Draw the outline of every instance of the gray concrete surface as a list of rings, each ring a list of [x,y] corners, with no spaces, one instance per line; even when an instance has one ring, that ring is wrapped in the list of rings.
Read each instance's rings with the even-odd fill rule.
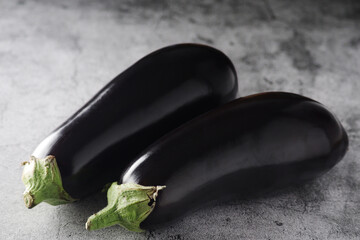
[[[360,4],[356,1],[288,1],[284,0],[244,1],[101,1],[32,1],[22,0],[12,1],[0,0],[0,232],[0,239],[360,239],[360,22]],[[142,234],[130,233],[117,226],[93,232],[87,232],[84,227],[87,217],[105,205],[104,196],[100,194],[74,204],[55,207],[43,203],[32,210],[25,209],[22,198],[23,185],[20,179],[22,169],[20,162],[27,160],[33,149],[47,134],[67,118],[112,78],[144,55],[163,46],[182,42],[195,42],[209,44],[222,50],[232,59],[238,72],[240,95],[246,95],[262,91],[278,90],[295,92],[311,97],[327,105],[338,116],[350,135],[350,148],[345,158],[332,170],[322,177],[304,186],[284,190],[255,199],[229,202],[199,210],[171,225]]]

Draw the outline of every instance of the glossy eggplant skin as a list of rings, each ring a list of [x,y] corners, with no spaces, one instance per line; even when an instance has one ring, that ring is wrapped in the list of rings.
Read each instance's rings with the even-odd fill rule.
[[[319,103],[310,99],[296,94],[277,92],[270,92],[238,99],[206,113],[183,125],[159,140],[142,153],[124,173],[120,179],[119,183],[135,183],[146,186],[166,185],[165,189],[159,192],[154,210],[140,226],[145,229],[153,226],[171,221],[186,213],[214,200],[229,199],[252,196],[291,185],[301,183],[313,179],[329,170],[344,156],[348,146],[348,138],[344,129],[335,116]]]
[[[82,198],[102,188],[106,184],[117,180],[119,171],[124,170],[129,163],[145,148],[163,135],[196,116],[205,112],[210,109],[234,99],[238,90],[236,73],[233,64],[222,52],[207,46],[195,44],[179,44],[160,49],[150,54],[140,60],[119,75],[103,88],[84,106],[53,132],[35,149],[33,156],[43,158],[49,155],[55,155],[65,190],[74,198]]]

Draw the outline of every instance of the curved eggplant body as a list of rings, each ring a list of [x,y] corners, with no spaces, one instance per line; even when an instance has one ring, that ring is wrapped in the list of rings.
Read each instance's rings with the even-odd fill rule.
[[[161,139],[147,149],[128,169],[124,174],[119,183],[134,183],[145,186],[167,185],[159,194],[154,210],[141,225],[146,228],[150,226],[170,221],[193,209],[198,207],[209,201],[218,199],[245,196],[275,189],[310,180],[324,173],[334,166],[344,155],[348,146],[348,140],[346,132],[338,120],[321,104],[308,98],[288,93],[270,92],[238,99],[200,116],[183,125]]]
[[[45,139],[40,144],[32,154],[37,158],[44,158],[49,155],[54,155],[60,171],[64,189],[74,198],[81,198],[100,189],[106,184],[116,180],[119,172],[123,169],[145,148],[166,133],[198,115],[203,113],[214,107],[234,99],[237,92],[237,80],[234,68],[230,60],[221,52],[210,47],[194,44],[180,44],[158,50],[143,58],[114,79],[99,92],[84,106]]]

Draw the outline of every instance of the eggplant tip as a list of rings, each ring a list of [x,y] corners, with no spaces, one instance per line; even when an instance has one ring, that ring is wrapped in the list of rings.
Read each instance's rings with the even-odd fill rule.
[[[46,202],[52,205],[56,205],[63,204],[75,201],[64,189],[62,185],[62,181],[60,172],[55,157],[50,155],[44,158],[37,158],[31,155],[30,161],[22,163],[24,167],[22,176],[22,180],[25,186],[25,191],[23,195],[25,206],[29,209],[37,205],[42,202]]]
[[[153,211],[156,203],[156,198],[158,195],[158,191],[164,189],[166,186],[144,186],[133,183],[118,184],[114,182],[109,189],[107,194],[108,204],[105,208],[89,217],[85,225],[86,230],[94,230],[112,226],[118,224],[131,231],[138,232],[143,232],[144,230],[140,228],[140,223],[146,219],[149,214]]]

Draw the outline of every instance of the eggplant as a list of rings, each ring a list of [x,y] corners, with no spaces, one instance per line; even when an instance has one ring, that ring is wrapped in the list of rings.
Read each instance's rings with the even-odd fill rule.
[[[40,143],[36,148],[29,161],[23,163],[24,167],[22,179],[25,185],[24,200],[26,207],[31,208],[43,201],[53,205],[68,203],[87,196],[103,188],[105,184],[115,181],[118,177],[118,172],[125,170],[126,166],[143,150],[166,133],[195,117],[215,107],[234,99],[238,89],[236,72],[231,61],[220,51],[208,46],[196,44],[179,44],[160,49],[146,56],[116,77],[103,88],[88,102]]]
[[[208,112],[192,120],[171,132],[143,151],[122,175],[119,181],[112,184],[108,191],[108,206],[87,220],[86,229],[93,230],[119,224],[132,231],[139,231],[172,221],[187,213],[213,201],[253,196],[311,180],[326,172],[342,159],[348,147],[348,137],[343,127],[333,114],[318,102],[296,94],[281,92],[269,92],[240,98]]]

